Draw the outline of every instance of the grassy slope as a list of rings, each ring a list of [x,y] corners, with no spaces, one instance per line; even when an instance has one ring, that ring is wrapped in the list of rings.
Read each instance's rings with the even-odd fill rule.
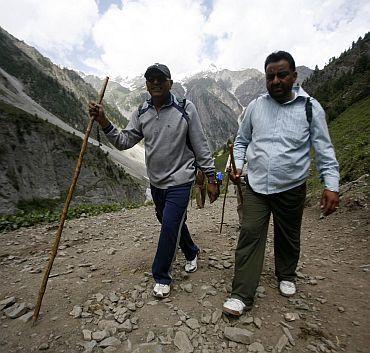
[[[355,180],[366,173],[370,173],[370,96],[354,104],[337,117],[329,126],[330,133],[340,167],[340,183],[343,184]],[[309,188],[309,192],[316,192],[321,187],[318,178],[316,170],[313,170],[308,182]]]

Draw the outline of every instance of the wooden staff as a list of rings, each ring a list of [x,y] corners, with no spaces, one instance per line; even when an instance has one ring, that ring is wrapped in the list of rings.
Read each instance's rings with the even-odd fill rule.
[[[64,207],[61,215],[60,222],[48,262],[39,292],[37,302],[33,316],[33,323],[34,325],[38,317],[43,297],[45,293],[47,284],[54,260],[56,256],[62,233],[65,220],[66,220],[68,210],[73,194],[81,168],[83,157],[87,149],[88,139],[92,129],[94,121],[94,117],[91,116],[88,125],[83,141],[76,167],[74,173],[71,185],[70,185],[67,197],[65,201]],[[102,88],[98,98],[98,104],[101,104],[103,99],[106,88],[108,83],[109,77],[106,77]]]
[[[230,159],[230,164],[227,171],[225,190],[224,199],[223,198],[222,214],[220,228],[220,235],[222,232],[223,223],[224,217],[225,205],[227,193],[228,191],[228,187],[230,175],[231,164],[231,160]]]
[[[234,158],[233,151],[233,144],[231,143],[229,144],[230,162],[233,170],[233,174],[236,175],[237,171]],[[243,204],[243,196],[242,192],[241,185],[240,181],[236,183],[238,193],[240,198],[241,204]]]

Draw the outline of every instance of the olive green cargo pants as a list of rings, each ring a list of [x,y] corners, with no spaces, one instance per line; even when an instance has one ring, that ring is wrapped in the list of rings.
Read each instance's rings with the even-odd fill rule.
[[[243,208],[243,220],[239,238],[235,254],[235,270],[233,283],[231,297],[241,299],[248,307],[252,307],[256,289],[258,285],[263,266],[269,221],[271,213],[273,213],[274,227],[275,276],[276,274],[278,281],[286,280],[289,281],[294,281],[296,277],[295,272],[299,258],[300,250],[300,234],[302,218],[306,194],[306,184],[297,187],[287,191],[275,194],[265,195],[254,192],[247,182]]]

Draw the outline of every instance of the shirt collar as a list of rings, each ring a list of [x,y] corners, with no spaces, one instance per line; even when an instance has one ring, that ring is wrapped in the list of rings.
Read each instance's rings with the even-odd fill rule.
[[[297,85],[292,88],[292,89],[295,93],[296,95],[296,99],[297,97],[301,97],[305,98],[310,97],[306,91],[305,93],[305,90],[299,85]]]

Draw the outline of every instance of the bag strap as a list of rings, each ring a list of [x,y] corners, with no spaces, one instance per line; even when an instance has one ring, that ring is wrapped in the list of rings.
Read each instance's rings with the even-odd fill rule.
[[[144,108],[143,109],[143,104],[140,104],[138,108],[138,117],[139,117],[143,114],[150,108],[149,104]],[[148,104],[150,100],[147,100]]]
[[[305,106],[306,116],[308,123],[311,124],[312,120],[312,106],[311,97],[307,97],[306,100]]]
[[[186,106],[186,98],[178,98],[176,97],[178,103],[177,104],[174,100],[173,102],[173,106],[181,113],[183,118],[185,119],[188,124],[189,122],[189,118],[188,113],[187,113],[185,108]]]
[[[187,113],[185,108],[186,106],[186,98],[176,98],[178,102],[178,105],[174,100],[173,105],[179,112],[180,112],[187,123],[188,127],[186,138],[186,143],[188,147],[193,153],[195,156],[194,151],[194,150],[191,143],[189,135],[189,118],[188,113]]]

